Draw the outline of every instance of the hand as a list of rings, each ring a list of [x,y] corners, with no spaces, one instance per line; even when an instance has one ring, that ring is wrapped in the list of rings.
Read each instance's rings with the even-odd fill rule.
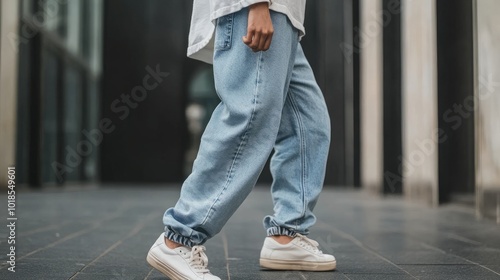
[[[271,44],[272,38],[274,31],[272,22],[269,10],[268,2],[262,2],[254,4],[249,7],[247,34],[246,36],[243,36],[243,42],[255,52],[262,51],[267,51]]]

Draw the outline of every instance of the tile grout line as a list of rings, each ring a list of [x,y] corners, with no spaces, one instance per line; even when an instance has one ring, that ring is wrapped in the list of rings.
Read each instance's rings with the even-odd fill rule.
[[[477,263],[466,258],[452,253],[447,252],[439,248],[421,241],[419,238],[414,236],[415,235],[410,235],[409,237],[419,242],[423,246],[431,250],[433,250],[441,253],[445,255],[453,256],[475,265],[479,266],[496,274],[500,276],[500,273],[497,272],[479,263]],[[483,246],[483,244],[479,242],[451,233],[446,233],[449,238],[460,241],[466,243],[470,245]],[[477,244],[473,243],[475,242],[479,243]]]
[[[437,251],[443,254],[456,257],[472,264],[478,266],[482,268],[490,271],[494,273],[495,274],[500,276],[500,273],[497,272],[479,263],[477,263],[466,258],[452,253],[447,252],[439,248],[432,245],[428,244],[413,236],[409,236],[412,238],[418,241],[425,247],[432,250]],[[478,242],[464,237],[459,238],[461,239],[455,238],[453,237],[451,233],[446,233],[449,237],[459,241],[473,245],[478,245],[476,246],[482,245],[482,243],[476,244],[474,244],[468,241]],[[455,235],[456,237],[460,237],[459,235]]]
[[[451,255],[457,257],[470,263],[474,265],[478,266],[482,268],[490,271],[499,276],[500,276],[500,273],[497,272],[483,265],[467,259],[458,255],[452,254],[453,253],[448,253],[444,251],[439,248],[433,246],[429,244],[422,242],[422,244],[425,244],[428,248],[444,252],[444,254]]]
[[[361,248],[366,251],[367,251],[383,260],[409,275],[410,276],[415,279],[418,279],[407,271],[401,267],[391,261],[378,253],[374,250],[367,246],[366,246],[359,240],[353,236],[328,224],[318,220],[318,225],[322,225],[324,227],[329,228],[344,238],[349,240],[357,246]]]
[[[147,225],[146,221],[147,222],[151,220],[157,216],[157,212],[155,211],[150,213],[147,217],[139,222],[127,235],[110,246],[98,256],[95,258],[89,263],[83,267],[67,280],[71,280],[73,279],[81,273],[87,268],[95,263],[100,259],[119,246],[126,240],[132,237],[138,233],[143,228]]]
[[[23,237],[31,235],[37,233],[48,231],[48,230],[60,228],[70,223],[69,221],[66,221],[60,224],[54,224],[37,228],[23,233],[19,233],[18,237]]]
[[[131,207],[124,207],[124,208],[118,211],[117,211],[112,215],[99,221],[92,223],[94,224],[90,227],[76,232],[74,232],[62,238],[43,247],[41,247],[24,255],[17,258],[17,260],[21,260],[32,255],[47,249],[55,246],[59,244],[77,237],[89,232],[97,228],[104,222],[119,217],[119,214],[123,213],[126,210],[130,208]],[[0,270],[1,270],[9,265],[7,264],[3,264],[5,265],[0,265]]]
[[[226,233],[225,235],[225,230],[222,230],[221,233],[222,242],[223,242],[224,253],[226,261],[226,267],[228,279],[229,280],[231,279],[230,274],[229,264],[228,247],[228,243]]]
[[[447,234],[449,238],[451,238],[462,242],[467,243],[471,245],[481,246],[483,245],[482,243],[465,237],[458,235],[454,233],[450,233],[448,232]]]
[[[420,244],[424,247],[431,250],[441,253],[446,255],[447,253],[443,250],[439,248],[435,247],[432,246],[424,242],[420,241]]]
[[[145,277],[144,280],[147,280],[150,276],[154,270],[154,268],[151,268],[149,272]]]

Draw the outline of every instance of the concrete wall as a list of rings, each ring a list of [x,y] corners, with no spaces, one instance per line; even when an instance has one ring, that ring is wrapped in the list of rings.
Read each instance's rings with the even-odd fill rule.
[[[497,14],[500,10],[500,0],[477,0],[475,17],[476,31],[476,70],[475,115],[476,121],[475,125],[476,137],[476,183],[477,213],[480,217],[485,216],[494,218],[500,224],[500,99],[500,18]]]
[[[436,36],[436,0],[402,0],[402,115],[403,151],[402,172],[404,180],[403,193],[407,199],[421,201],[434,206],[438,204],[438,152],[437,148],[438,142],[437,127],[438,123],[437,114],[437,79]]]
[[[7,187],[7,167],[15,165],[15,143],[16,121],[17,73],[17,68],[18,62],[17,55],[17,51],[14,39],[18,29],[18,9],[19,5],[18,1],[1,1],[0,4],[0,89],[0,189]]]
[[[361,164],[361,185],[367,190],[379,193],[382,190],[383,160],[382,130],[383,120],[382,72],[382,24],[380,14],[382,8],[382,4],[381,0],[362,0],[360,3],[360,21],[361,35],[359,47],[360,51],[360,110]]]

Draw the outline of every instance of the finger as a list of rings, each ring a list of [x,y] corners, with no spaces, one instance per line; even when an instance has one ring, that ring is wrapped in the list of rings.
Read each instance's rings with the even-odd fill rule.
[[[272,32],[266,39],[266,40],[263,50],[267,51],[270,48],[272,40]]]
[[[261,51],[266,50],[265,47],[267,41],[268,35],[264,33],[261,35],[261,39],[259,43],[258,48]]]
[[[243,36],[243,41],[246,45],[250,45],[252,43],[255,32],[255,29],[253,28],[248,28],[247,33],[247,35],[245,36]]]
[[[249,47],[253,49],[251,50],[258,51],[259,51],[259,47],[260,41],[262,37],[260,32],[255,32],[251,43],[250,43]]]
[[[273,29],[266,31],[262,34],[266,35],[264,36],[265,40],[262,41],[262,45],[260,45],[261,50],[266,51],[270,48],[271,43],[274,31]]]

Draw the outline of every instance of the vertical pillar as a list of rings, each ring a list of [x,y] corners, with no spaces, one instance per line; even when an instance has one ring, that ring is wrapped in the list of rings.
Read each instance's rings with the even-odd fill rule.
[[[438,205],[438,145],[440,134],[438,129],[437,66],[436,23],[436,0],[402,0],[402,111],[403,155],[401,168],[404,182],[403,192],[408,199],[422,201],[433,206]]]
[[[475,153],[476,161],[476,212],[480,218],[484,216],[494,218],[500,224],[500,109],[500,51],[500,19],[497,14],[500,9],[500,0],[475,0],[474,22],[475,26],[475,107],[475,129],[476,149]]]
[[[383,41],[383,144],[383,159],[384,181],[383,191],[387,194],[402,194],[402,179],[400,171],[400,166],[402,153],[401,92],[401,8],[401,4],[400,0],[383,0],[383,14],[384,18]]]
[[[474,151],[474,118],[473,97],[474,93],[473,24],[473,6],[471,0],[454,0],[452,6],[448,0],[437,0],[436,6],[437,22],[437,52],[438,84],[438,125],[443,134],[443,141],[439,143],[439,204],[467,197],[473,198],[475,182]]]
[[[361,152],[361,184],[366,190],[377,192],[382,192],[383,168],[383,149],[382,140],[383,116],[382,75],[383,71],[382,62],[382,31],[383,25],[381,15],[382,4],[381,0],[362,0],[360,3],[360,36],[359,41],[360,63],[360,110],[361,118],[360,122]]]
[[[18,63],[17,48],[15,37],[17,33],[19,20],[18,1],[0,1],[0,86],[1,84],[0,104],[0,188],[7,187],[7,167],[15,165],[15,145],[16,123],[17,76],[17,67]]]
[[[344,118],[345,130],[344,137],[346,145],[345,146],[345,186],[355,186],[355,172],[356,156],[355,151],[357,148],[355,144],[355,132],[356,127],[354,115],[356,103],[355,102],[354,79],[355,72],[354,65],[355,67],[354,57],[349,60],[344,58],[344,95],[345,93],[344,102]],[[353,45],[353,1],[348,0],[344,0],[343,5],[343,14],[344,18],[343,23],[343,38],[344,42]]]

